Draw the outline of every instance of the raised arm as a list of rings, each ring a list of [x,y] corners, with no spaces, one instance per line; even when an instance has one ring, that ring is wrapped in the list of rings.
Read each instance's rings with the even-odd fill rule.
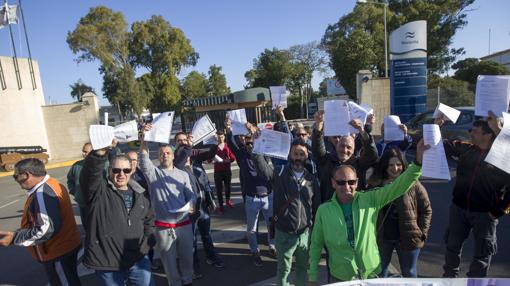
[[[107,159],[107,148],[99,150],[95,150],[89,153],[89,154],[85,159],[82,170],[80,174],[80,186],[84,201],[84,203],[88,205],[96,194],[106,188],[106,181],[103,177],[104,170]]]
[[[362,146],[361,154],[360,155],[358,167],[363,170],[366,170],[371,167],[377,162],[378,158],[378,154],[373,137],[364,130],[361,120],[355,119],[350,122],[351,125],[359,131],[360,139]]]
[[[312,150],[313,158],[315,159],[319,166],[323,164],[327,161],[327,154],[325,145],[324,140],[323,130],[324,122],[324,111],[319,111],[314,114],[315,123],[315,127],[312,134]]]

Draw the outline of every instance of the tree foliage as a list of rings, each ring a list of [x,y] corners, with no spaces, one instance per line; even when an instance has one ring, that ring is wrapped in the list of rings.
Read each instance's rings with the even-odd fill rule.
[[[71,94],[70,92],[72,98],[78,100],[76,101],[81,101],[82,99],[82,97],[85,93],[90,92],[95,93],[95,90],[91,87],[83,83],[81,79],[78,80],[78,81],[71,85],[70,86],[71,90]]]
[[[205,97],[209,94],[207,93],[208,87],[208,81],[205,75],[196,71],[192,71],[183,79],[182,84],[182,94],[185,99],[192,99],[201,97]]]
[[[468,82],[450,77],[446,77],[442,78],[436,76],[432,76],[429,81],[430,92],[428,96],[428,101],[433,101],[428,106],[437,106],[437,94],[439,91],[440,97],[440,102],[450,106],[470,106],[474,105],[474,92],[472,91]]]
[[[177,107],[180,100],[180,89],[177,75],[185,67],[195,65],[199,55],[194,50],[189,41],[181,30],[172,26],[160,16],[153,16],[148,20],[133,23],[130,31],[122,13],[101,6],[90,9],[88,14],[81,18],[75,29],[68,33],[67,41],[73,53],[78,54],[77,62],[98,60],[101,64],[99,69],[103,77],[103,89],[104,95],[112,104],[116,104],[124,111],[131,110],[140,115],[143,110],[148,107],[154,112],[160,112]],[[136,79],[137,69],[148,72]]]
[[[290,52],[285,50],[280,50],[274,47],[272,50],[266,49],[254,60],[253,69],[245,73],[245,78],[247,79],[249,87],[264,87],[284,85],[289,82],[292,75],[293,68],[292,61],[292,56]]]
[[[462,80],[467,82],[475,86],[477,79],[478,75],[506,75],[510,74],[510,72],[506,66],[500,64],[493,61],[481,61],[476,58],[466,58],[466,59],[459,61],[452,66],[456,71],[453,77],[458,80]]]
[[[207,92],[209,96],[217,96],[226,95],[230,93],[230,89],[227,85],[227,83],[225,75],[221,72],[222,68],[219,66],[213,65],[209,67],[208,76]]]
[[[328,26],[322,40],[331,59],[330,65],[339,81],[352,98],[356,94],[356,73],[360,70],[371,70],[375,75],[384,76],[385,63],[384,46],[384,5],[372,4],[357,4],[352,12],[340,18],[339,22]],[[425,0],[404,1],[399,0],[388,0],[387,21],[388,38],[391,31],[408,22],[419,20],[427,20],[428,58],[428,64],[429,74],[440,74],[446,71],[459,55],[463,54],[463,49],[450,49],[453,37],[457,31],[467,24],[466,17],[467,7],[472,4],[474,0],[431,1]]]

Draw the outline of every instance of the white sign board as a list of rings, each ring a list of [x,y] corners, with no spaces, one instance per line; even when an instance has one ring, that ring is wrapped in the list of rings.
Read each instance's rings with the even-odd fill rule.
[[[422,20],[420,21],[416,21],[410,22],[400,27],[394,31],[390,35],[390,52],[393,54],[402,54],[411,51],[418,50],[427,51],[427,25],[426,21]]]

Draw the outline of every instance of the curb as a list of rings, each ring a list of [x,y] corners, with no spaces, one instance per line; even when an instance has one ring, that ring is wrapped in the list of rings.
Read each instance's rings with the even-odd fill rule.
[[[46,170],[54,169],[56,168],[67,167],[72,165],[76,162],[80,160],[81,159],[74,159],[76,160],[72,160],[56,163],[48,164],[45,166]],[[10,171],[12,172],[0,172],[0,178],[10,176],[14,174],[14,172]]]

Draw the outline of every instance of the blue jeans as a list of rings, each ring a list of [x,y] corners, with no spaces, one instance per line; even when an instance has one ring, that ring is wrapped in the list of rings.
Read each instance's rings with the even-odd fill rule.
[[[409,251],[399,249],[399,242],[395,240],[384,240],[378,244],[381,261],[381,277],[388,277],[388,268],[392,258],[393,250],[396,249],[398,257],[402,275],[404,277],[417,278],[417,265],[418,257],[420,252],[420,248]]]
[[[217,254],[215,250],[210,230],[211,222],[210,216],[207,212],[200,210],[200,216],[195,220],[193,222],[194,237],[193,246],[194,250],[193,255],[193,264],[195,272],[200,272],[200,264],[198,256],[197,242],[199,232],[203,244],[204,250],[208,259],[215,261],[219,261],[220,259]]]
[[[145,256],[141,259],[130,268],[126,270],[118,271],[104,271],[96,270],[95,272],[99,285],[110,286],[123,286],[129,281],[130,285],[143,286],[154,286],[154,281],[151,272],[151,264],[148,256]]]
[[[443,277],[450,277],[454,278],[458,276],[460,271],[460,264],[462,248],[465,241],[469,236],[471,232],[474,237],[474,256],[467,274],[468,277],[487,277],[488,271],[492,257],[497,251],[497,245],[496,228],[498,223],[498,219],[493,218],[486,212],[472,212],[461,208],[452,203],[450,210],[449,224],[445,236],[446,248],[444,270]]]
[[[272,215],[273,211],[272,198],[272,194],[269,194],[268,196],[260,198],[256,197],[252,197],[247,195],[245,201],[245,208],[247,223],[247,236],[251,252],[254,253],[258,252],[259,250],[257,242],[257,224],[259,213],[261,211],[268,229],[270,225],[269,220]],[[268,232],[267,238],[268,242],[270,248],[274,248],[274,239],[271,239]]]

